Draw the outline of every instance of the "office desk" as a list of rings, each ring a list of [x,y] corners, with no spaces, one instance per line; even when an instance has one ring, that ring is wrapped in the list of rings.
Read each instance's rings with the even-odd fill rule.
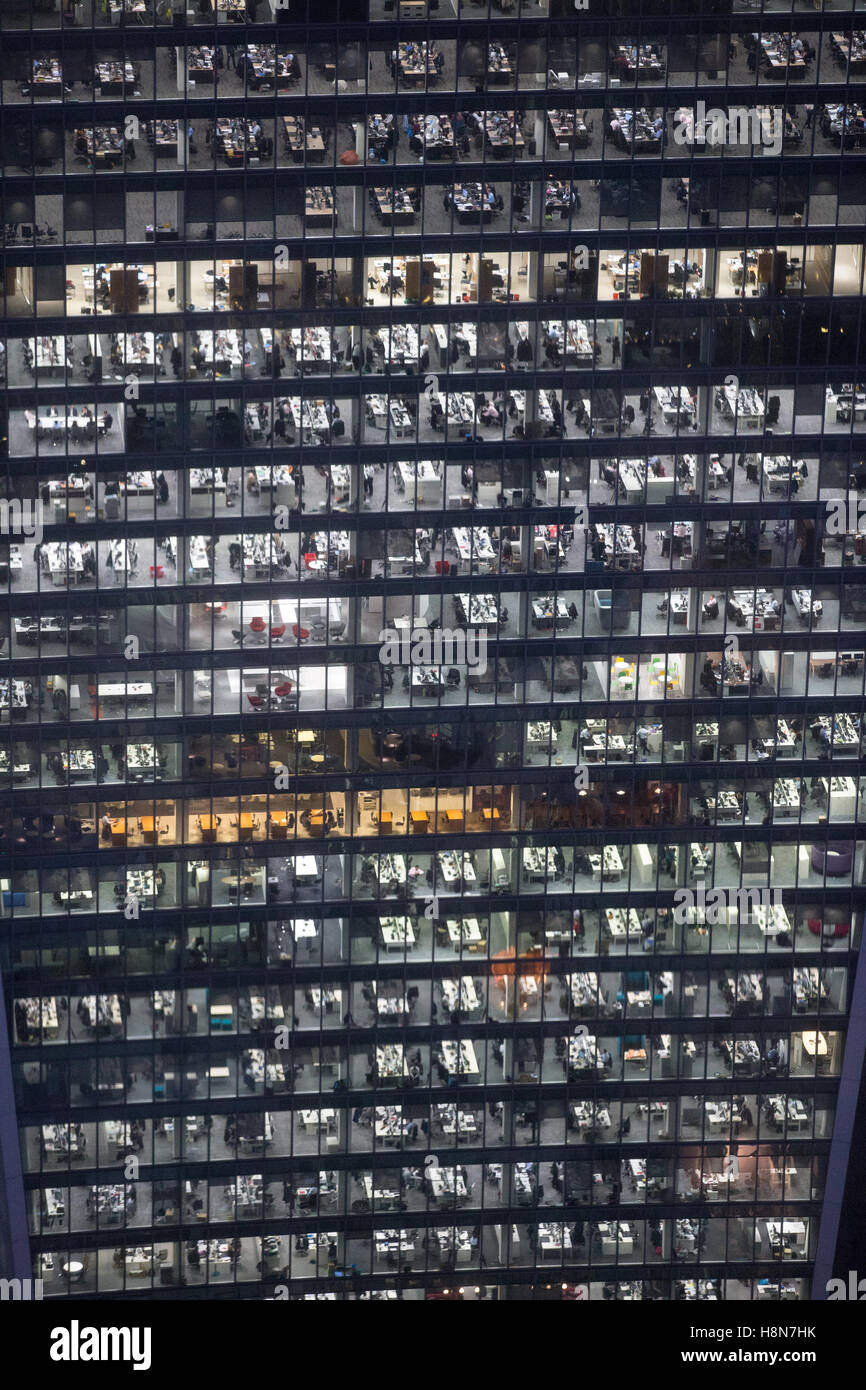
[[[850,665],[858,669],[863,665],[866,654],[862,651],[853,650],[845,652],[811,652],[809,658],[809,664],[810,674],[819,673],[826,664],[834,668],[844,665]]]
[[[495,210],[495,191],[491,186],[474,183],[455,185],[448,196],[448,200],[454,209],[458,221],[462,224],[489,223]],[[488,193],[492,195],[492,200],[488,197]]]
[[[451,979],[444,979],[440,981],[440,989],[444,1005],[450,1014],[457,1012],[471,1012],[480,1007],[481,1003],[475,985],[474,979],[470,976],[462,976],[459,982]]]
[[[424,86],[426,81],[432,84],[438,80],[439,68],[437,62],[438,53],[435,45],[424,41],[417,43],[402,43],[392,52],[391,59],[401,82],[408,86]]]
[[[744,425],[748,428],[758,428],[763,422],[765,411],[763,399],[753,387],[737,389],[732,385],[725,385],[721,392],[723,412],[738,426]]]
[[[123,1026],[123,1013],[119,996],[115,994],[105,995],[83,995],[78,1003],[87,1014],[87,1018],[82,1021],[93,1030],[119,1033]]]
[[[137,70],[131,62],[106,61],[96,63],[94,69],[94,91],[96,96],[117,97],[134,94],[138,78]]]
[[[809,1113],[804,1103],[796,1097],[774,1096],[768,1096],[766,1102],[767,1108],[774,1124],[778,1130],[782,1131],[785,1127],[792,1132],[798,1132],[808,1128],[810,1124]]]
[[[254,158],[258,161],[260,154],[254,133],[255,122],[251,119],[223,117],[217,117],[214,126],[214,145],[228,164],[237,165]]]
[[[463,886],[477,883],[477,877],[471,852],[467,851],[461,853],[455,850],[441,851],[436,854],[436,862],[442,879],[446,885],[461,885],[461,892]]]
[[[215,71],[213,50],[204,50],[197,59],[190,50],[187,72],[187,80],[190,85],[203,87],[207,85],[213,85],[215,80]]]
[[[114,683],[98,684],[97,689],[97,697],[100,702],[106,702],[113,701],[124,702],[128,700],[139,701],[150,700],[153,695],[153,686],[150,682],[140,681],[131,681],[125,684],[121,683]]]
[[[589,132],[578,112],[565,110],[550,110],[547,114],[550,135],[557,148],[584,149],[589,146]]]
[[[123,164],[125,146],[120,128],[116,127],[95,127],[93,128],[80,128],[75,131],[76,150],[89,155],[95,169],[116,167]]]
[[[826,1058],[828,1054],[828,1043],[824,1034],[816,1031],[805,1031],[801,1034],[803,1050],[809,1058]]]
[[[110,822],[110,830],[112,847],[124,847],[127,843],[127,836],[131,826],[131,822],[121,818],[113,818]]]
[[[499,623],[499,610],[496,595],[476,593],[472,595],[458,594],[454,595],[459,621],[466,627],[476,627],[497,630]]]
[[[413,949],[416,943],[416,939],[413,925],[409,917],[389,917],[379,919],[379,937],[382,945],[386,951],[398,950],[400,951]]]
[[[447,934],[448,942],[456,949],[460,949],[463,945],[468,950],[477,952],[486,950],[487,940],[478,920],[473,917],[460,919],[446,919],[445,928]]]
[[[282,116],[284,144],[294,163],[323,163],[325,159],[325,141],[319,126],[307,126],[303,117],[297,116]]]
[[[439,1045],[439,1050],[443,1065],[450,1075],[480,1076],[480,1069],[473,1043],[469,1040],[463,1039],[459,1043],[449,1040],[442,1040]]]
[[[370,985],[376,1001],[376,1014],[381,1019],[402,1019],[409,1015],[409,1003],[405,992],[381,992],[375,981]]]
[[[337,1112],[333,1109],[308,1109],[299,1111],[300,1125],[305,1132],[332,1131],[336,1126],[337,1120]]]
[[[571,1000],[573,1007],[578,1010],[582,1009],[594,1014],[598,1005],[599,996],[598,989],[598,978],[596,972],[576,972],[564,977],[564,983],[570,992]]]
[[[513,64],[515,60],[504,46],[498,43],[488,44],[487,79],[489,85],[513,85],[515,74]]]
[[[608,1108],[599,1102],[579,1101],[570,1103],[570,1111],[575,1127],[579,1130],[596,1129],[601,1130],[610,1128],[611,1121]]]
[[[799,816],[801,807],[801,799],[799,782],[790,778],[781,778],[774,781],[772,793],[772,807],[774,815],[783,816]]]
[[[375,1232],[375,1251],[377,1261],[390,1263],[403,1261],[407,1256],[410,1263],[414,1251],[415,1243],[418,1233],[413,1231],[401,1230],[388,1230]]]
[[[32,91],[34,100],[39,98],[54,99],[61,99],[63,94],[63,82],[61,65],[59,59],[47,58],[33,58],[32,63]]]
[[[375,1051],[376,1071],[380,1081],[398,1082],[402,1083],[410,1074],[409,1065],[404,1053],[403,1044],[384,1044],[376,1047]]]
[[[624,871],[624,866],[618,848],[612,845],[607,845],[604,849],[603,854],[592,852],[587,855],[593,875],[598,875],[600,879],[603,872],[605,881],[613,881],[621,878]]]
[[[627,939],[638,940],[642,939],[642,930],[640,917],[636,909],[609,908],[604,911],[607,929],[611,937],[616,940],[623,940]]]
[[[525,148],[525,141],[521,130],[522,116],[513,111],[489,111],[473,113],[477,124],[484,134],[486,149],[489,156],[507,158],[520,156]]]
[[[417,208],[420,204],[420,190],[411,187],[403,188],[392,188],[376,187],[372,191],[379,220],[384,224],[397,225],[410,225],[417,219],[418,213]]]
[[[567,1073],[570,1079],[574,1079],[574,1074],[586,1071],[600,1071],[604,1069],[604,1062],[597,1038],[593,1035],[583,1035],[571,1036],[567,1041]]]
[[[468,1200],[469,1192],[465,1179],[459,1170],[451,1167],[443,1168],[431,1165],[425,1168],[425,1177],[430,1197],[439,1206],[448,1207]]]
[[[43,1038],[57,1038],[60,1028],[56,999],[51,996],[16,998],[14,1004],[16,1023],[22,1025],[22,1031],[26,1030],[27,1037],[21,1037],[20,1041],[33,1040],[37,1041]]]
[[[406,1135],[410,1125],[410,1121],[403,1118],[402,1106],[376,1106],[374,1113],[374,1131],[376,1139],[381,1141],[388,1146],[399,1146]]]
[[[601,1247],[601,1253],[608,1256],[629,1255],[633,1253],[634,1247],[634,1233],[628,1223],[621,1221],[602,1221],[597,1224],[596,1229]]]

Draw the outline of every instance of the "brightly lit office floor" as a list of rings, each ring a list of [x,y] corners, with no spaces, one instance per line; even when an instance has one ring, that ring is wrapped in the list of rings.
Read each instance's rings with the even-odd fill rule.
[[[342,600],[312,599],[299,602],[295,600],[249,601],[240,604],[190,605],[188,611],[188,647],[195,650],[230,649],[243,645],[245,650],[254,650],[257,646],[283,649],[309,643],[313,645],[337,641],[336,628],[342,620]],[[250,625],[259,619],[267,626],[260,632]],[[234,633],[243,634],[243,643],[238,642]]]
[[[513,941],[513,928],[509,924],[509,914],[493,911],[479,918],[479,925],[486,944],[483,953],[476,953],[452,944],[445,931],[437,931],[434,923],[421,915],[413,919],[413,929],[416,940],[411,952],[387,951],[382,947],[376,918],[371,918],[369,935],[352,934],[352,960],[358,963],[379,962],[381,971],[387,971],[389,965],[401,973],[406,966],[432,961],[462,961],[465,974],[478,978],[480,999],[484,999],[488,956],[507,949]],[[383,901],[378,906],[380,918],[405,915],[406,907],[401,903]],[[422,986],[418,1002],[418,1021],[430,1021],[430,1002]],[[473,918],[472,910],[454,911],[453,918]]]
[[[465,799],[462,789],[451,791],[443,789],[426,791],[414,788],[409,795],[408,811],[405,792],[394,789],[376,793],[359,793],[354,829],[355,834],[376,836],[438,833],[489,832],[492,823],[480,808],[473,810]],[[497,810],[494,828],[506,828],[512,825],[514,807],[509,811]]]
[[[152,327],[144,321],[154,313],[169,313],[178,308],[174,296],[169,297],[169,290],[176,290],[175,269],[174,262],[159,262],[154,291],[154,266],[152,262],[144,263],[148,277],[148,292],[146,298],[140,302],[139,313],[142,328]],[[67,292],[66,313],[80,315],[83,305],[91,314],[100,312],[100,304],[94,300],[94,281],[92,273],[85,276],[85,267],[80,264],[66,264]],[[123,263],[112,263],[106,269],[106,277],[110,283],[111,269],[124,269]],[[97,249],[94,255],[94,263],[104,264]],[[129,326],[131,332],[135,327],[135,315]],[[137,266],[140,262],[130,262],[129,269]],[[93,267],[88,265],[87,270],[92,272]],[[103,312],[111,313],[110,309]]]
[[[123,454],[125,446],[122,408],[117,402],[86,402],[97,422],[105,414],[111,414],[112,426],[94,439],[74,441],[64,429],[37,438],[37,432],[31,427],[26,418],[33,408],[14,408],[8,412],[8,452],[10,457],[56,459],[62,468],[64,456],[71,455],[77,465],[81,457],[96,454]],[[37,404],[38,418],[44,426],[49,420],[49,406]],[[53,406],[57,416],[65,415],[65,406]]]
[[[31,388],[35,385],[51,389],[63,384],[64,376],[62,370],[46,372],[27,364],[24,353],[24,345],[30,345],[30,339],[26,335],[15,339],[10,337],[7,341],[6,368],[7,372],[7,384],[11,387],[22,387]],[[82,333],[66,335],[66,347],[72,354],[72,361],[67,363],[65,379],[69,384],[82,386],[87,383],[88,375],[92,370],[84,365],[84,359],[89,350],[90,340],[88,335]],[[63,335],[51,335],[61,340]]]
[[[208,676],[213,676],[212,694],[205,695],[203,687],[200,699],[197,695],[194,713],[235,714],[252,709],[246,698],[246,691],[253,692],[257,684],[275,686],[283,672],[269,669],[258,671],[245,669],[207,672]],[[300,674],[300,709],[312,711],[325,709],[325,675],[328,670],[327,699],[328,708],[346,708],[346,668],[324,668],[304,667]],[[291,651],[286,651],[284,655],[287,667],[291,660]],[[298,672],[288,670],[289,678],[295,678]]]
[[[750,636],[752,631],[748,624],[740,628],[733,619],[725,615],[725,588],[695,595],[694,610],[696,614],[710,598],[717,597],[719,602],[719,615],[715,618],[706,619],[701,610],[700,629],[702,634],[718,634],[725,631],[736,632],[744,637]],[[822,598],[823,612],[820,619],[814,619],[811,626],[816,645],[820,645],[822,635],[826,633],[829,645],[835,645],[839,622],[840,600],[833,598]],[[793,605],[785,602],[785,587],[779,586],[769,590],[778,601],[783,611],[778,623],[783,631],[801,634],[810,631],[810,623],[802,621]],[[642,631],[653,631],[653,613],[662,631],[666,630],[665,619],[659,617],[655,609],[656,595],[644,596],[642,612],[646,615],[646,628],[642,623]],[[752,580],[745,584],[746,591],[752,589]],[[737,586],[735,582],[730,585],[729,592],[733,591]],[[758,582],[757,589],[765,587]]]
[[[431,303],[440,304],[477,302],[477,254],[424,255],[424,263],[433,261],[434,269]],[[365,296],[368,304],[385,306],[392,303],[397,306],[406,304],[405,292],[407,260],[417,261],[418,257],[385,256],[367,258]],[[525,300],[528,295],[528,272],[528,252],[514,252],[510,259],[507,253],[491,253],[495,273],[503,282],[503,292],[506,287]],[[450,219],[444,230],[451,234]],[[392,284],[388,285],[389,274]]]
[[[521,638],[523,634],[520,619],[521,600],[518,594],[511,595],[503,594],[498,604],[498,611],[500,620],[497,631],[499,638]],[[465,623],[461,622],[454,595],[443,595],[440,606],[438,598],[434,598],[429,607],[425,607],[423,616],[427,618],[439,617],[443,627],[451,629],[458,628],[465,630]],[[390,620],[403,616],[409,616],[413,613],[411,596],[406,596],[405,605],[401,611],[396,600],[389,604],[388,615]],[[427,622],[420,620],[418,611],[416,608],[415,625],[426,628]],[[472,587],[477,591],[477,584]]]
[[[732,481],[711,486],[708,475],[704,493],[705,500],[724,502],[731,500],[735,502],[774,502],[786,499],[786,489],[774,490],[760,474],[757,483],[747,475],[745,462],[740,468],[738,456],[725,455],[722,460],[723,466],[732,468]],[[799,482],[796,497],[797,502],[809,501],[817,498],[819,462],[816,458],[798,460],[807,467],[807,476]],[[747,441],[742,441],[749,447]]]
[[[23,84],[17,79],[5,79],[2,83],[2,105],[34,105],[38,108],[56,106],[62,101],[65,105],[123,100],[116,94],[103,96],[97,93],[95,81],[84,84],[82,77],[89,75],[84,69],[89,66],[86,59],[78,66],[68,62],[63,76],[62,95],[41,96],[41,84],[32,82]],[[143,59],[137,55],[130,55],[139,78],[135,84],[125,82],[126,96],[147,99],[153,98],[156,65],[152,59]],[[45,40],[38,40],[33,57],[59,57],[59,44],[46,36]],[[110,55],[115,61],[121,60],[121,52]],[[176,87],[165,95],[177,97]],[[101,51],[99,57],[110,56]]]
[[[112,832],[111,839],[105,838],[104,828],[100,825],[100,846],[105,849],[121,847],[139,847],[178,844],[176,806],[174,801],[138,801],[134,802],[108,801],[100,803],[97,809],[99,821],[106,815],[122,823]],[[151,819],[155,822],[152,827],[146,824]]]

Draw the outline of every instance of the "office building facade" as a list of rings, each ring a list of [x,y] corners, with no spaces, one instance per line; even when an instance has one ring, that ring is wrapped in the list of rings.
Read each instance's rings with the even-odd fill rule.
[[[50,0],[2,7],[4,491],[0,501],[0,953],[9,1039],[3,1160],[12,1210],[47,1298],[805,1300],[830,1272],[863,1046],[851,1029],[864,901],[863,740],[866,385],[861,384],[866,24],[860,3],[600,4],[394,0],[339,10],[251,0]]]

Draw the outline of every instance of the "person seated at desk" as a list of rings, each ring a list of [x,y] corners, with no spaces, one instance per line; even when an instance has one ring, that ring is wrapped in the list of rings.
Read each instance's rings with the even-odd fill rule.
[[[712,660],[709,656],[704,663],[700,679],[701,686],[714,696],[718,693],[718,681]]]

